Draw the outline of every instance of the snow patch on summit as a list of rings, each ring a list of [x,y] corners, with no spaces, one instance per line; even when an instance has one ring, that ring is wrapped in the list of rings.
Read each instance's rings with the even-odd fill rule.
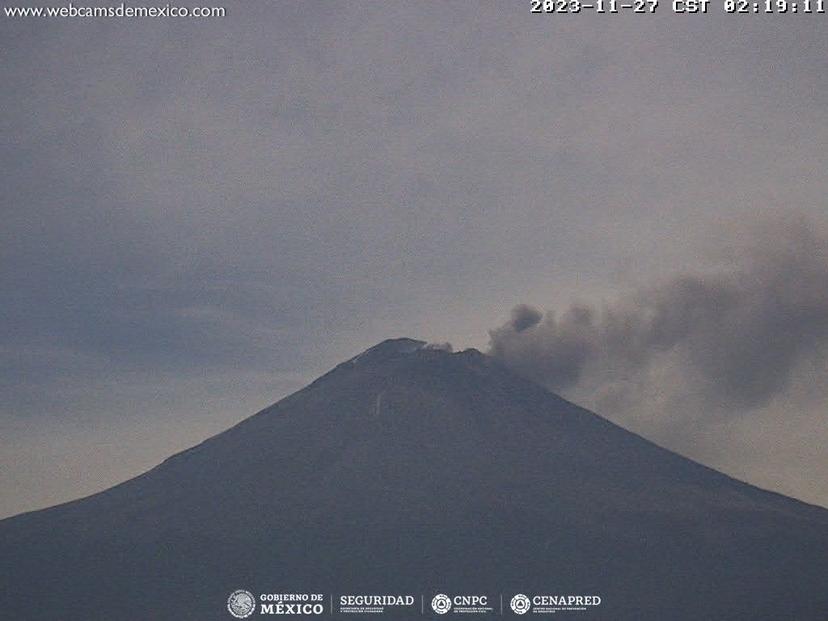
[[[427,346],[427,342],[408,338],[399,338],[384,341],[368,349],[350,360],[351,364],[376,361],[400,355],[413,353]]]

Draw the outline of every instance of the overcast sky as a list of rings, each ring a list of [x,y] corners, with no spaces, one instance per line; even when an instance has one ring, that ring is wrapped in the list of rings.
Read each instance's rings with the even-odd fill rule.
[[[529,15],[529,1],[275,1],[229,3],[222,19],[0,19],[0,132],[0,517],[69,500],[127,479],[284,396],[343,359],[387,337],[408,336],[487,349],[490,330],[504,323],[518,302],[554,312],[580,300],[599,305],[676,274],[719,271],[746,238],[744,226],[793,213],[821,231],[827,217],[828,41],[824,15],[722,15],[718,3],[704,16],[672,15],[666,3],[653,15]],[[654,440],[756,484],[828,506],[828,380],[822,368],[795,376],[774,400],[701,422],[667,412],[606,411],[582,386],[562,391]]]

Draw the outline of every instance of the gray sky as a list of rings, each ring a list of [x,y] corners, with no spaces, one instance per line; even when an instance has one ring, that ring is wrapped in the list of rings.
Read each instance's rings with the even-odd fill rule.
[[[529,15],[528,2],[330,1],[228,3],[224,19],[0,19],[0,210],[0,516],[83,496],[130,477],[297,389],[334,364],[384,338],[403,335],[486,349],[489,330],[503,324],[515,303],[562,311],[575,300],[601,304],[675,275],[721,269],[745,238],[744,225],[797,213],[821,231],[826,219],[828,44],[824,15],[722,15],[718,3],[704,16],[672,15],[666,3],[653,15]],[[610,410],[583,385],[561,391],[647,436],[753,483],[828,506],[828,430],[824,365],[796,369],[783,392],[730,416],[702,417],[671,411]]]

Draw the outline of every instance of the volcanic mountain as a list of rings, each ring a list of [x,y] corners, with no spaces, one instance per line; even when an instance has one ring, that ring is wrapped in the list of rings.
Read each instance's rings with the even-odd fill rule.
[[[475,349],[453,354],[407,338],[383,342],[337,367],[298,392],[195,447],[175,455],[147,473],[91,497],[0,521],[0,619],[84,620],[231,619],[225,604],[230,592],[241,587],[255,593],[324,593],[393,594],[451,593],[496,593],[508,599],[502,615],[516,618],[507,605],[513,593],[599,595],[602,603],[585,611],[556,613],[577,619],[636,620],[828,620],[828,514],[826,510],[753,487],[662,448],[524,379]],[[424,618],[433,618],[426,598]]]

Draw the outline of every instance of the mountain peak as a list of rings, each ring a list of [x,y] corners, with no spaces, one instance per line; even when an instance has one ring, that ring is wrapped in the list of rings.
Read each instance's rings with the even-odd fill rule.
[[[369,362],[371,363],[413,353],[422,349],[428,345],[425,341],[404,337],[400,338],[387,339],[371,347],[348,361],[351,364],[355,364]]]
[[[313,585],[345,592],[426,592],[444,584],[468,593],[484,585],[493,592],[586,592],[601,595],[607,606],[583,617],[630,621],[716,619],[737,621],[825,619],[828,601],[823,579],[828,572],[828,512],[749,486],[659,447],[550,392],[472,348],[451,354],[449,347],[399,337],[379,343],[281,401],[140,476],[95,496],[0,522],[0,611],[14,619],[54,618],[83,621],[106,614],[125,621],[228,618],[222,596],[241,585],[258,594],[274,588],[299,593]]]

